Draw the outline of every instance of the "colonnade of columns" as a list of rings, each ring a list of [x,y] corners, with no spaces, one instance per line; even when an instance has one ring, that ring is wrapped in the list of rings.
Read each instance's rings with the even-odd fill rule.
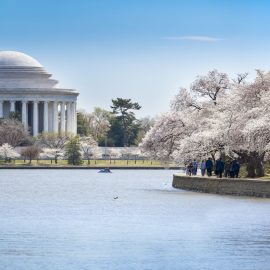
[[[41,101],[33,100],[35,101],[15,100],[0,100],[0,118],[4,118],[6,111],[4,107],[4,102],[9,104],[8,114],[16,111],[16,101],[21,102],[20,112],[22,122],[26,129],[32,130],[32,135],[37,136],[41,132],[68,133],[76,134],[77,132],[76,102],[56,101]],[[39,104],[43,104],[42,111],[40,114]],[[32,104],[32,110],[29,110],[29,104]],[[60,104],[60,113],[58,109]],[[44,123],[40,123],[41,120]],[[28,120],[31,119],[31,121]]]

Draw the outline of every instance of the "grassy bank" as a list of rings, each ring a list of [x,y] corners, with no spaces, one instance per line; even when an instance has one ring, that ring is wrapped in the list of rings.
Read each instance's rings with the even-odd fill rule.
[[[267,161],[264,165],[265,172],[265,176],[261,177],[258,178],[265,179],[270,179],[270,163],[268,162]],[[240,178],[246,178],[247,176],[247,171],[246,164],[241,164],[239,175]]]
[[[91,161],[84,160],[82,165],[78,166],[87,167],[130,167],[175,167],[176,165],[177,164],[170,163],[166,163],[158,161],[148,160],[111,160],[100,159],[96,160],[89,160]],[[55,167],[62,166],[70,166],[70,164],[68,164],[67,160],[58,160],[56,165],[54,161],[55,160],[32,160],[31,165],[28,160],[24,161],[25,160],[12,160],[11,162],[7,163],[2,160],[0,162],[0,166],[9,166],[7,167],[14,166],[48,166],[52,167],[57,166]]]

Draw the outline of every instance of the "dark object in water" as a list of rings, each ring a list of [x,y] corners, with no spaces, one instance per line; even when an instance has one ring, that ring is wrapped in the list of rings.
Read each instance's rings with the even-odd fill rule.
[[[111,170],[109,168],[105,168],[103,169],[102,169],[98,172],[101,173],[111,173]]]
[[[118,199],[118,195],[117,197],[114,197],[114,199]]]

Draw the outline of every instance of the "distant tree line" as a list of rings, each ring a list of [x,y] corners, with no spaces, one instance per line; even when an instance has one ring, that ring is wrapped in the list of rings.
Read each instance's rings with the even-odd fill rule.
[[[154,123],[153,119],[147,118],[137,119],[134,112],[140,110],[141,106],[137,102],[133,102],[129,99],[116,98],[112,100],[111,111],[96,107],[92,113],[88,113],[81,111],[77,113],[77,117],[78,135],[55,133],[43,133],[35,137],[31,136],[29,130],[26,130],[21,121],[19,114],[11,113],[8,119],[0,119],[0,158],[9,163],[13,159],[20,158],[27,160],[31,163],[33,159],[48,159],[57,164],[59,159],[67,159],[69,164],[78,165],[82,163],[82,159],[87,159],[89,165],[91,159],[100,155],[98,146],[124,147],[137,146],[142,140],[144,136],[150,129]],[[117,156],[117,154],[112,152],[109,156]],[[130,155],[130,151],[126,150],[126,154]],[[20,146],[19,151],[15,148]],[[139,154],[135,153],[136,157]]]
[[[136,102],[132,102],[131,99],[115,98],[117,99],[112,99],[111,111],[96,107],[92,113],[87,113],[83,111],[79,111],[77,114],[77,133],[82,136],[87,136],[91,135],[93,139],[97,141],[99,146],[123,147],[130,146],[137,146],[142,140],[144,136],[154,124],[154,120],[152,118],[148,117],[137,119],[134,112],[140,110],[141,106]]]

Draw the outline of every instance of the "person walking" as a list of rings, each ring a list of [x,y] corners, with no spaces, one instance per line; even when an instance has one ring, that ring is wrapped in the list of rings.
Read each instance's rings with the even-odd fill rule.
[[[206,165],[205,160],[202,160],[200,168],[201,168],[201,175],[204,176],[205,175]]]
[[[193,165],[192,161],[190,161],[187,166],[187,175],[190,176],[192,175],[193,169]]]
[[[198,167],[196,159],[194,159],[193,164],[193,174],[194,176],[197,175],[197,167]]]
[[[208,160],[206,162],[206,166],[207,174],[209,177],[212,176],[213,163],[211,159],[212,158],[208,158]]]
[[[230,168],[231,164],[229,159],[226,159],[224,163],[225,163],[224,166],[224,177],[225,177],[229,178],[230,176]]]
[[[185,165],[185,172],[187,176],[188,174],[188,162],[185,162],[184,167]]]
[[[218,178],[222,178],[222,175],[224,171],[224,161],[223,163],[222,158],[219,158],[216,162],[216,166],[215,171],[216,175]]]
[[[232,173],[234,178],[238,178],[240,169],[240,165],[238,161],[235,159],[234,159],[232,163],[232,167],[231,170],[232,168]]]
[[[230,177],[233,178],[238,178],[240,167],[240,166],[236,159],[235,159],[231,162],[230,169]]]

